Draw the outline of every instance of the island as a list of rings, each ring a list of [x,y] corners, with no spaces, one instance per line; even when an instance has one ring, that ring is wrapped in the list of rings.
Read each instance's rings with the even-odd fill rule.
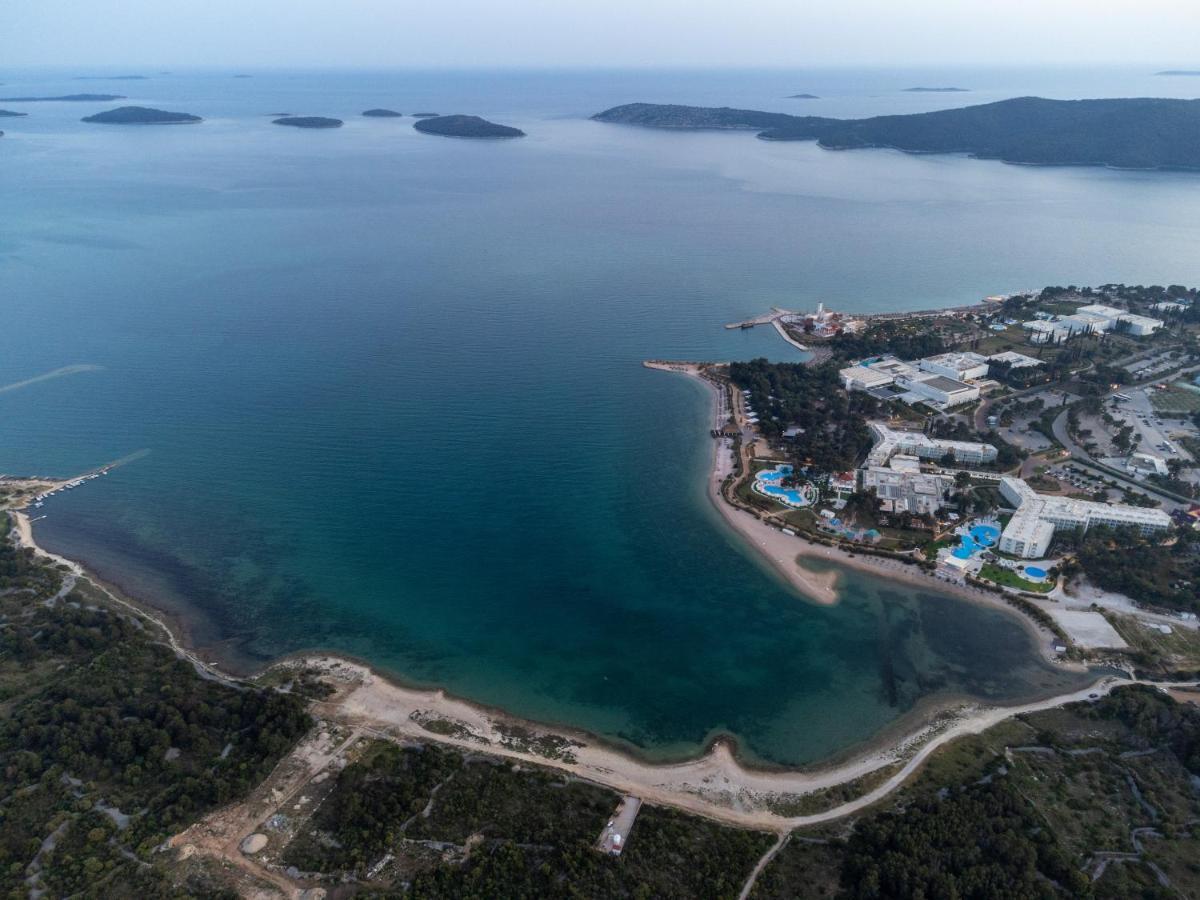
[[[383,108],[375,108],[363,111],[362,116],[376,118],[390,118],[403,117],[402,113]]]
[[[1165,70],[1154,73],[1157,76],[1175,76],[1196,77],[1200,76],[1200,70],[1180,69],[1182,70]]]
[[[97,81],[104,80],[133,81],[149,80],[149,76],[139,75],[118,75],[116,76],[76,76],[73,80]]]
[[[969,92],[970,89],[966,89],[957,87],[936,87],[916,86],[904,89],[904,92],[919,93],[948,93]]]
[[[12,111],[8,110],[0,109],[0,117],[24,117],[28,115],[27,113]]]
[[[330,129],[342,127],[343,121],[339,119],[315,116],[287,116],[282,118],[274,119],[272,124],[309,129]]]
[[[789,95],[786,99],[798,99],[811,100],[820,99],[820,97],[816,95],[808,93],[798,93],[800,94]]]
[[[462,115],[451,115],[423,119],[414,124],[414,128],[420,132],[442,136],[479,139],[515,138],[525,136],[524,132],[513,127],[497,124],[476,116]]]
[[[891,148],[914,153],[964,153],[974,157],[1021,164],[1106,166],[1135,169],[1200,170],[1200,100],[1145,98],[1063,100],[1023,97],[990,103],[928,112],[847,120],[747,110],[636,103],[615,107],[593,117],[596,121],[668,129],[755,129],[761,139],[783,141],[815,141],[825,149]]]
[[[413,113],[413,117],[418,118],[431,118],[436,117],[439,115],[438,113],[424,112]]]
[[[58,96],[28,96],[0,98],[0,102],[16,103],[41,102],[108,102],[126,99],[124,95],[102,94],[73,94]]]
[[[186,124],[202,122],[202,118],[188,113],[166,111],[147,107],[129,106],[107,111],[83,118],[82,122],[102,124],[139,125],[152,124]]]

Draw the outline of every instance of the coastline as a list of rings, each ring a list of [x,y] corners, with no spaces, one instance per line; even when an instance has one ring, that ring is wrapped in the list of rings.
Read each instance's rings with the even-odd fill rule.
[[[438,690],[400,686],[366,664],[328,653],[306,653],[279,660],[250,680],[231,676],[198,656],[163,615],[118,595],[74,561],[44,550],[36,543],[27,513],[12,509],[17,540],[37,554],[67,568],[74,577],[88,582],[115,604],[160,628],[173,652],[190,662],[201,676],[232,684],[254,683],[259,676],[278,669],[316,668],[340,686],[333,698],[314,702],[313,713],[385,739],[429,741],[563,770],[575,776],[640,797],[649,802],[684,810],[727,824],[780,832],[849,815],[886,796],[904,783],[936,748],[962,735],[977,733],[1011,716],[1075,702],[1131,682],[1110,675],[1101,677],[1079,690],[1015,706],[987,706],[971,701],[935,703],[912,712],[923,720],[907,728],[900,719],[880,735],[835,761],[804,769],[756,768],[738,760],[732,739],[718,738],[696,758],[674,763],[647,762],[584,732],[527,721]],[[880,778],[888,776],[854,798],[807,815],[787,815],[787,808],[819,792]]]
[[[299,667],[318,669],[340,685],[334,698],[314,703],[316,714],[389,739],[434,741],[552,767],[662,805],[675,807],[731,824],[778,831],[846,816],[884,797],[902,784],[936,748],[960,735],[975,733],[1011,716],[1073,702],[1124,683],[1114,676],[1102,676],[1080,690],[1012,706],[989,706],[964,698],[939,698],[909,710],[875,736],[809,768],[758,767],[738,759],[735,737],[719,736],[694,758],[671,762],[649,761],[594,735],[574,729],[531,722],[436,689],[405,686],[374,670],[369,664],[331,653],[307,652],[277,660],[249,679],[230,674],[203,658],[190,645],[185,624],[155,608],[126,597],[70,559],[38,546],[27,511],[14,509],[16,540],[90,584],[115,604],[156,625],[175,654],[188,660],[202,676],[231,684],[252,683],[268,672]],[[723,440],[714,442],[706,488],[710,502],[754,554],[809,601],[827,605],[838,602],[839,571],[816,572],[800,565],[801,557],[819,558],[882,575],[874,558],[854,557],[786,535],[745,511],[734,508],[720,496],[720,485],[733,468],[732,448]],[[721,427],[725,392],[701,373],[699,364],[651,365],[701,380],[711,392],[715,425]],[[839,788],[854,798],[819,812],[796,816],[786,814],[815,793]],[[915,572],[889,571],[885,575],[951,594],[953,585],[933,584]],[[962,592],[970,601],[988,601],[1016,616],[1035,632],[1032,623],[995,599]],[[72,481],[40,479],[41,488],[59,489]]]
[[[733,461],[723,439],[714,442],[711,466],[707,479],[707,490],[710,501],[722,518],[753,550],[756,557],[810,602],[820,605],[833,605],[841,601],[837,591],[843,576],[835,569],[817,571],[802,564],[803,559],[817,560],[857,570],[878,578],[902,582],[908,585],[1001,611],[1018,621],[1035,642],[1041,658],[1058,666],[1084,672],[1085,667],[1064,662],[1053,653],[1050,646],[1054,636],[993,594],[967,585],[944,581],[898,561],[862,554],[851,554],[840,549],[810,542],[802,537],[788,535],[749,512],[734,507],[721,496],[721,485],[733,469]],[[718,429],[725,425],[725,398],[723,389],[702,373],[703,364],[660,362],[644,363],[647,368],[685,375],[704,384],[713,396],[712,427]]]

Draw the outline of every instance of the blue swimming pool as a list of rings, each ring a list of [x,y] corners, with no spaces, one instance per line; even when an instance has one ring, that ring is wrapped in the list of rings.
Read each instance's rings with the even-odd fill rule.
[[[802,507],[811,505],[815,498],[815,493],[810,485],[804,484],[797,488],[783,488],[780,483],[793,474],[793,466],[784,464],[758,473],[755,477],[755,490],[762,494],[794,507]]]
[[[1047,577],[1048,573],[1043,568],[1032,566],[1025,566],[1024,571],[1025,575],[1032,579],[1043,580]]]
[[[973,525],[966,533],[959,535],[960,545],[952,550],[952,555],[960,559],[969,559],[976,553],[995,545],[999,538],[1001,532],[999,527],[994,525]]]

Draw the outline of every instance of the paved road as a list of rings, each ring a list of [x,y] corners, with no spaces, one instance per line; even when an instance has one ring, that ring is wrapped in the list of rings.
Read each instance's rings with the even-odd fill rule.
[[[1071,454],[1072,461],[1084,465],[1095,462],[1082,447],[1070,438],[1067,429],[1068,410],[1064,410],[1053,422],[1053,432],[1056,438]],[[1114,481],[1125,488],[1141,493],[1149,493],[1159,499],[1163,510],[1170,513],[1180,509],[1186,509],[1188,505],[1167,498],[1156,492],[1155,487],[1129,479],[1113,475],[1106,471],[1102,471],[1103,479]]]
[[[636,797],[626,795],[622,800],[610,822],[603,829],[597,845],[602,851],[617,854],[627,846],[630,833],[639,811],[642,801]]]

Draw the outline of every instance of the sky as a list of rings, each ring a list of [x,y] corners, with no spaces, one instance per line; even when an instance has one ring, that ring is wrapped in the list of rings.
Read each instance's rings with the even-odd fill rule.
[[[775,66],[799,68],[873,64],[890,66],[1147,64],[1200,68],[1200,0],[787,0],[0,0],[0,65],[290,67],[438,67]]]

